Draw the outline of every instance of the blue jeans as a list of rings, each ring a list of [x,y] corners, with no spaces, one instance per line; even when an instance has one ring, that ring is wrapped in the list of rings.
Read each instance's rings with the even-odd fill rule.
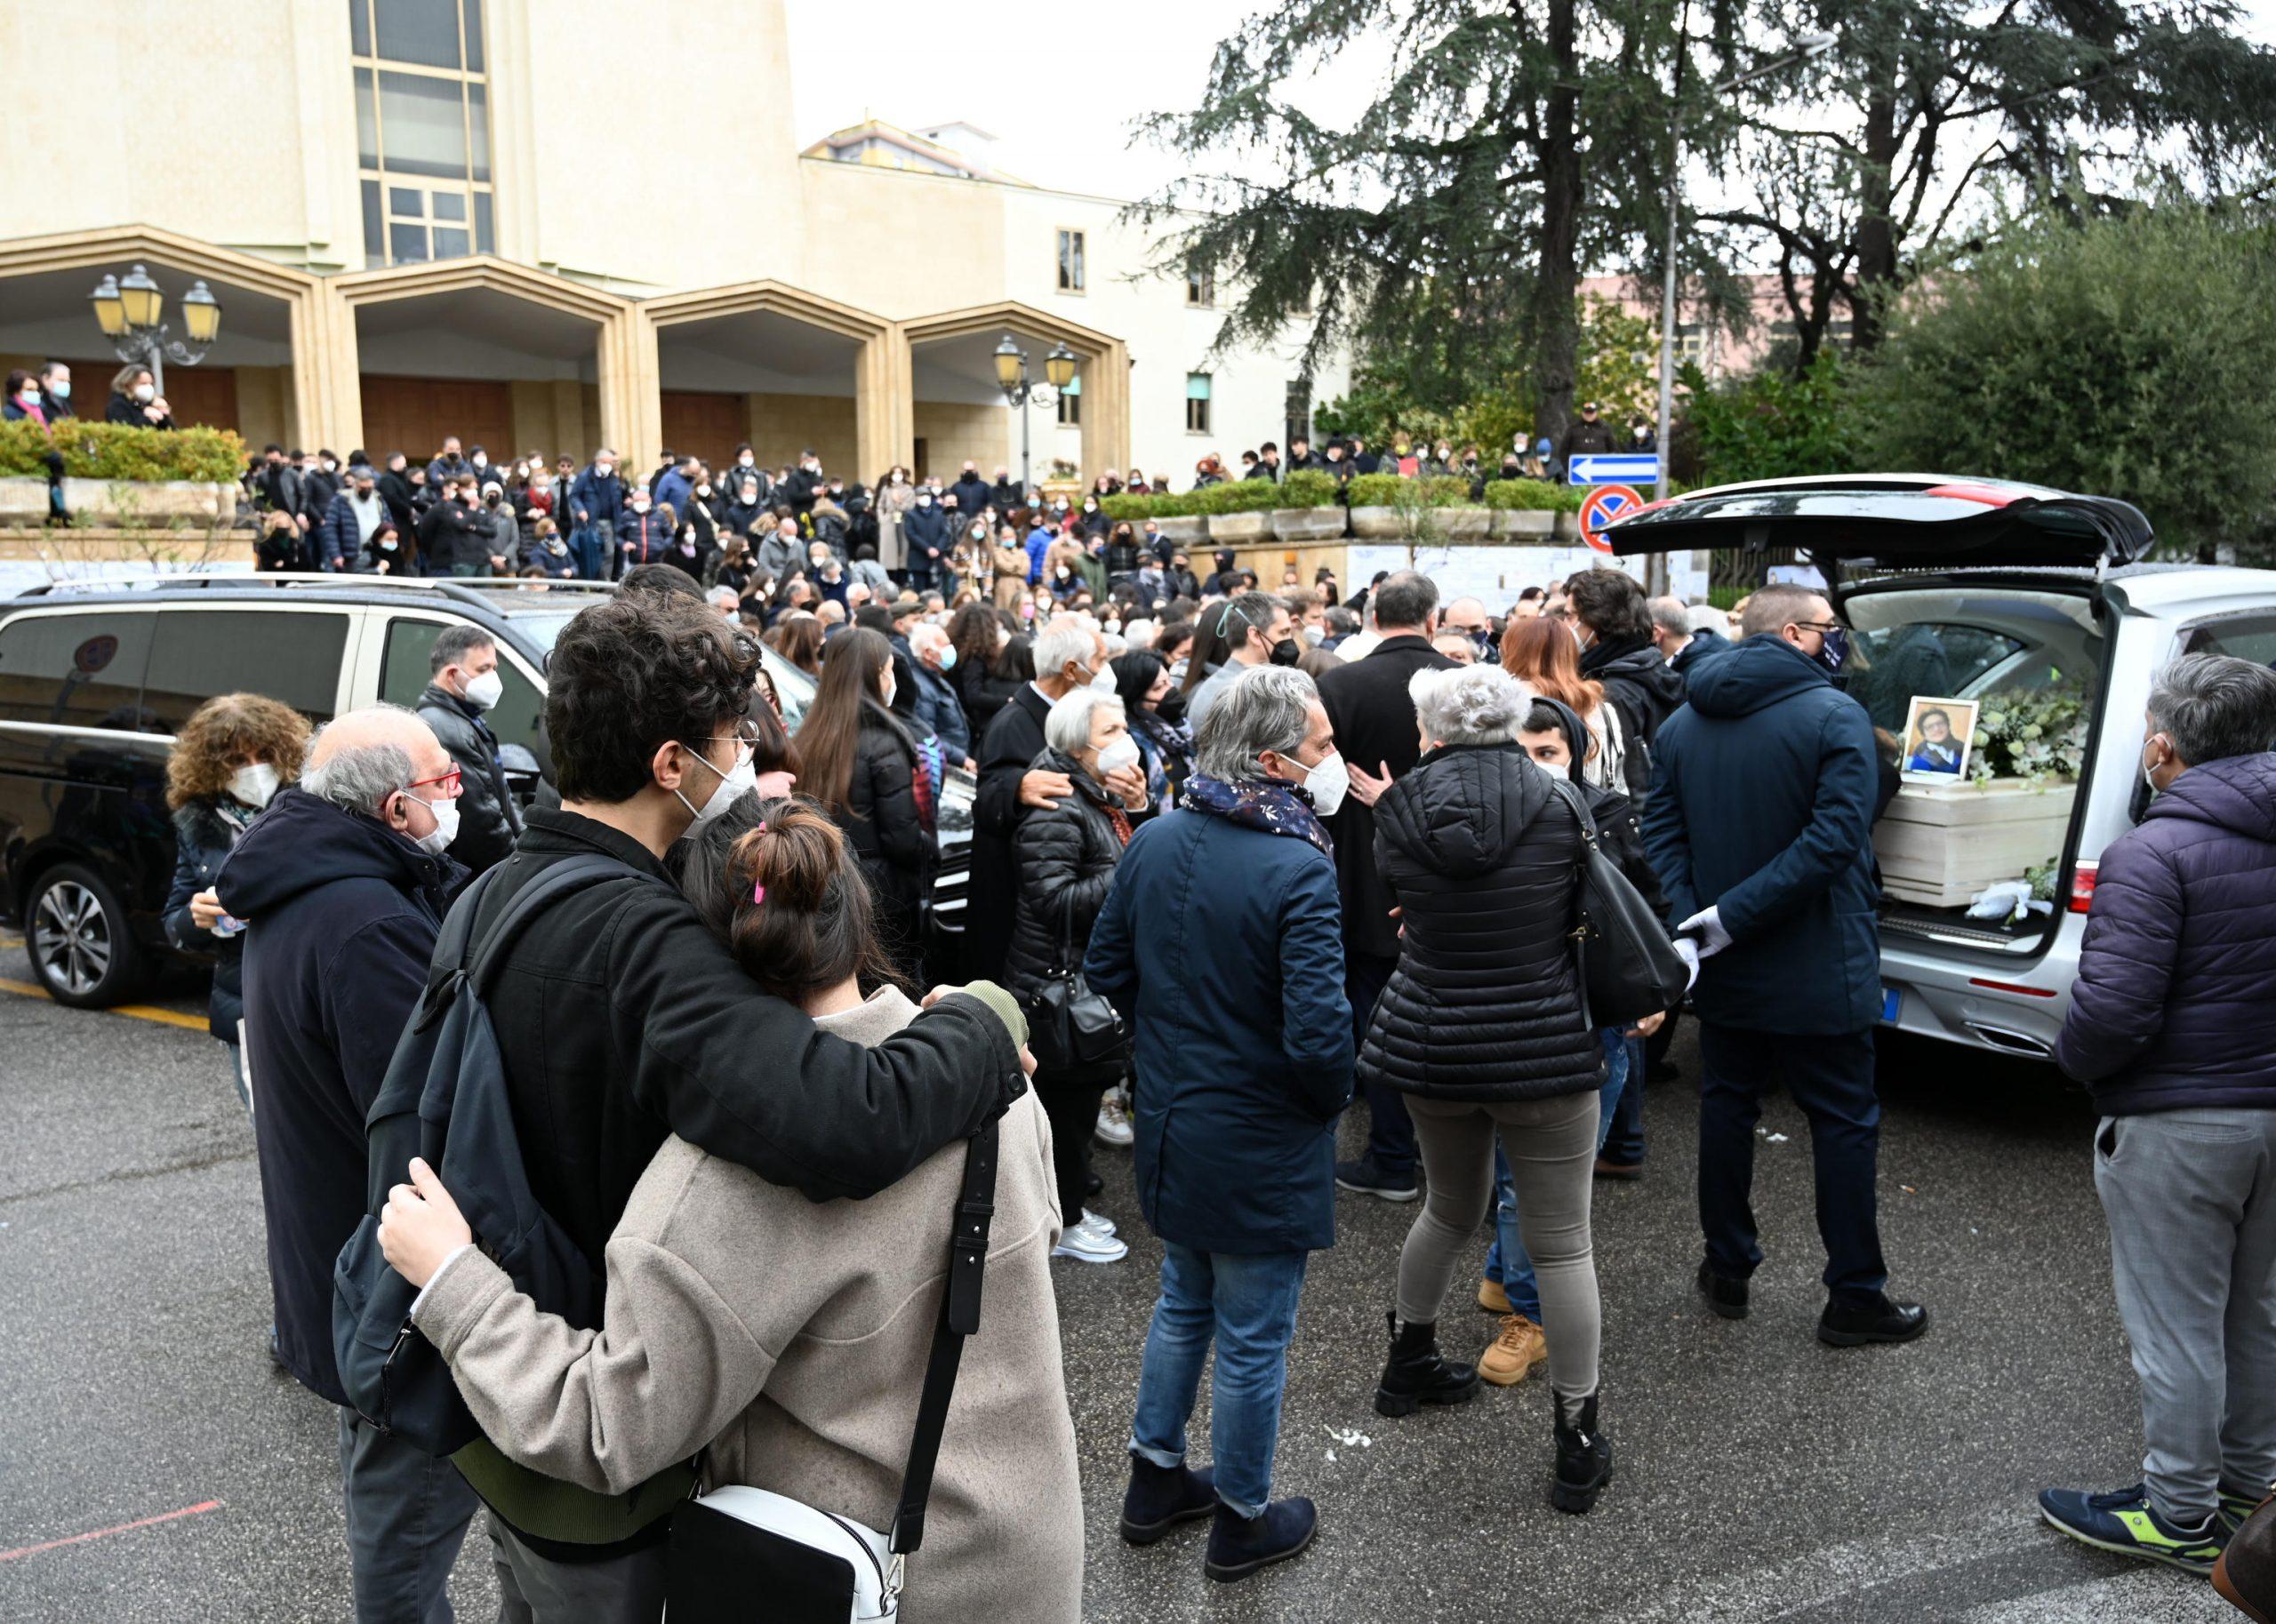
[[[1497,1142],[1495,1156],[1497,1237],[1489,1249],[1484,1272],[1485,1278],[1502,1284],[1514,1312],[1539,1323],[1541,1308],[1533,1263],[1523,1241],[1513,1180],[1505,1156]],[[1615,1028],[1603,1028],[1598,1033],[1607,1059],[1607,1081],[1600,1086],[1599,1145],[1601,1149],[1630,1079],[1634,1046]]]
[[[1365,1155],[1379,1173],[1412,1182],[1417,1155],[1413,1126],[1401,1092],[1373,1081],[1362,1084],[1371,1119]],[[1353,1013],[1355,1053],[1364,1046],[1373,1011],[1398,961],[1353,952],[1346,955],[1345,989]]]
[[[1179,1467],[1187,1454],[1186,1423],[1190,1417],[1214,1334],[1217,1351],[1213,1385],[1212,1450],[1218,1498],[1245,1518],[1260,1516],[1268,1502],[1286,1374],[1286,1356],[1309,1254],[1302,1252],[1255,1254],[1206,1253],[1166,1241],[1158,1299],[1143,1352],[1130,1452],[1160,1467]]]

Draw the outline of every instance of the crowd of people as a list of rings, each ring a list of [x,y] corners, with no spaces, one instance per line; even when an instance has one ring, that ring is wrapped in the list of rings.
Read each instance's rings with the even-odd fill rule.
[[[728,476],[765,554],[722,526],[709,569],[673,556],[718,490],[701,463],[674,462],[633,494],[605,455],[581,472],[525,459],[495,491],[509,515],[611,527],[621,587],[562,630],[546,672],[553,780],[523,807],[483,716],[498,700],[497,650],[474,629],[443,636],[417,709],[350,712],[318,730],[258,695],[212,700],[181,732],[170,775],[180,852],[168,931],[217,947],[212,1018],[256,1122],[281,1366],[337,1407],[358,1616],[429,1618],[478,1504],[512,1618],[654,1619],[663,1604],[672,1515],[697,1478],[803,1498],[870,1531],[894,1527],[973,1134],[998,1124],[987,1304],[942,1438],[934,1534],[906,1571],[917,1617],[1067,1620],[1081,1612],[1082,1514],[1051,1270],[1124,1263],[1130,1242],[1093,1202],[1101,1151],[1129,1150],[1140,1213],[1163,1254],[1129,1428],[1122,1538],[1145,1547],[1205,1522],[1204,1571],[1230,1582],[1307,1548],[1321,1510],[1272,1490],[1289,1347],[1311,1255],[1335,1244],[1337,1196],[1418,1204],[1392,1278],[1375,1409],[1394,1419],[1544,1374],[1552,1402],[1543,1491],[1559,1510],[1586,1514],[1614,1481],[1591,1187],[1646,1173],[1640,1103],[1683,1012],[1699,1023],[1701,1307],[1741,1320],[1764,1252],[1749,1193],[1761,1097],[1783,1083],[1810,1122],[1830,1348],[1911,1341],[1929,1314],[1891,1292],[1876,1217],[1878,951],[1871,833],[1893,764],[1844,678],[1845,633],[1823,594],[1772,585],[1726,614],[1592,569],[1490,608],[1410,572],[1266,588],[1222,553],[1206,580],[1150,528],[1094,523],[1095,497],[1054,519],[980,476],[849,491],[815,467]],[[2195,656],[2161,676],[2145,724],[2152,816],[2105,855],[2063,1057],[2107,1113],[2096,1157],[2152,1446],[2144,1488],[2048,1492],[2045,1516],[2077,1537],[2206,1572],[2276,1476],[2276,1391],[2268,1388],[2276,1052],[2236,1000],[2276,969],[2269,941],[2208,896],[2276,907],[2276,676],[2234,660]],[[555,864],[598,856],[613,870],[492,944],[487,999],[530,1189],[606,1287],[582,1321],[511,1273],[461,1212],[464,1174],[391,1167],[378,1234],[482,1435],[448,1462],[414,1450],[349,1402],[332,1343],[334,1259],[365,1213],[366,1118],[454,903],[474,876],[476,937]],[[1642,1016],[1601,1019],[1573,940],[1592,851],[1639,899],[1691,981]],[[950,769],[974,774],[972,868],[960,940],[928,925]],[[492,473],[452,445],[405,487],[441,487],[420,528],[453,546]],[[296,536],[323,475],[279,455],[260,474]],[[765,672],[760,641],[818,681],[794,728]],[[1455,1284],[1500,1317],[1482,1346],[1457,1347],[1441,1316]],[[888,576],[854,518],[890,516],[908,540]],[[374,496],[383,477],[353,468],[323,512]],[[1212,1393],[1206,1464],[1187,1432],[1205,1371]],[[1365,1149],[1339,1163],[1337,1124],[1363,1100]]]

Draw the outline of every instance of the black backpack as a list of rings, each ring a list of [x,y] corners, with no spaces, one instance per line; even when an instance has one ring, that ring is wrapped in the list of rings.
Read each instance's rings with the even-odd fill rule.
[[[615,860],[593,853],[557,861],[522,887],[477,945],[473,921],[500,868],[480,876],[455,901],[440,929],[426,992],[401,1037],[367,1119],[367,1213],[335,1264],[333,1333],[338,1375],[350,1404],[371,1424],[433,1457],[449,1456],[482,1436],[444,1360],[409,1320],[417,1291],[386,1262],[378,1240],[378,1217],[393,1186],[407,1180],[410,1157],[421,1156],[450,1190],[480,1247],[541,1308],[585,1328],[598,1324],[605,1284],[595,1264],[533,1198],[513,1121],[501,1053],[485,1001],[508,945],[539,911],[566,895],[624,876],[661,884]]]

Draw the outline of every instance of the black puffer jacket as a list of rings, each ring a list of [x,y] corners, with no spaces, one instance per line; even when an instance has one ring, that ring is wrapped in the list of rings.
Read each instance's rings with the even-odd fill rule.
[[[1574,916],[1580,838],[1575,815],[1518,745],[1435,748],[1385,792],[1375,806],[1376,860],[1403,914],[1398,962],[1370,1020],[1358,1066],[1358,1079],[1429,1097],[1481,1102],[1546,1099],[1599,1086],[1602,1075],[1601,1045],[1584,1024],[1568,932]]]
[[[937,858],[937,836],[925,827],[915,792],[914,775],[919,771],[913,741],[883,708],[865,701],[847,791],[847,811],[838,820],[860,858],[879,905],[903,924],[915,916]]]
[[[1017,828],[1014,842],[1018,880],[1013,930],[1006,963],[1006,983],[1022,1001],[1036,995],[1047,977],[1064,965],[1080,964],[1124,849],[1107,811],[1107,791],[1075,761],[1048,748],[1034,759],[1032,770],[1067,773],[1077,791],[1050,808],[1030,811]]]

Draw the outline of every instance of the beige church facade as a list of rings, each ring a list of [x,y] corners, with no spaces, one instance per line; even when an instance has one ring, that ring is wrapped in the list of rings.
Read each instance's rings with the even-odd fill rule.
[[[644,467],[666,447],[718,460],[742,439],[773,463],[812,445],[828,466],[868,480],[895,462],[952,476],[964,460],[1018,469],[1024,410],[1035,476],[1141,468],[1185,486],[1198,458],[1279,438],[1344,385],[1341,372],[1302,381],[1287,341],[1213,355],[1221,314],[1211,276],[1154,269],[1155,244],[1113,199],[1038,188],[994,168],[984,131],[862,124],[799,149],[790,126],[789,61],[780,0],[662,0],[634,10],[591,0],[84,0],[68,27],[36,9],[0,6],[0,58],[47,100],[122,108],[0,168],[0,363],[73,362],[81,411],[97,412],[115,361],[86,298],[98,279],[144,264],[175,307],[194,279],[204,281],[224,308],[220,336],[200,365],[166,370],[177,420],[232,427],[252,442],[429,456],[446,432],[493,452],[587,455],[605,443]],[[1077,382],[1062,398],[1006,407],[993,354],[1009,334],[1038,380],[1055,345],[1077,356]],[[733,96],[680,97],[636,60],[664,44],[733,61]]]

